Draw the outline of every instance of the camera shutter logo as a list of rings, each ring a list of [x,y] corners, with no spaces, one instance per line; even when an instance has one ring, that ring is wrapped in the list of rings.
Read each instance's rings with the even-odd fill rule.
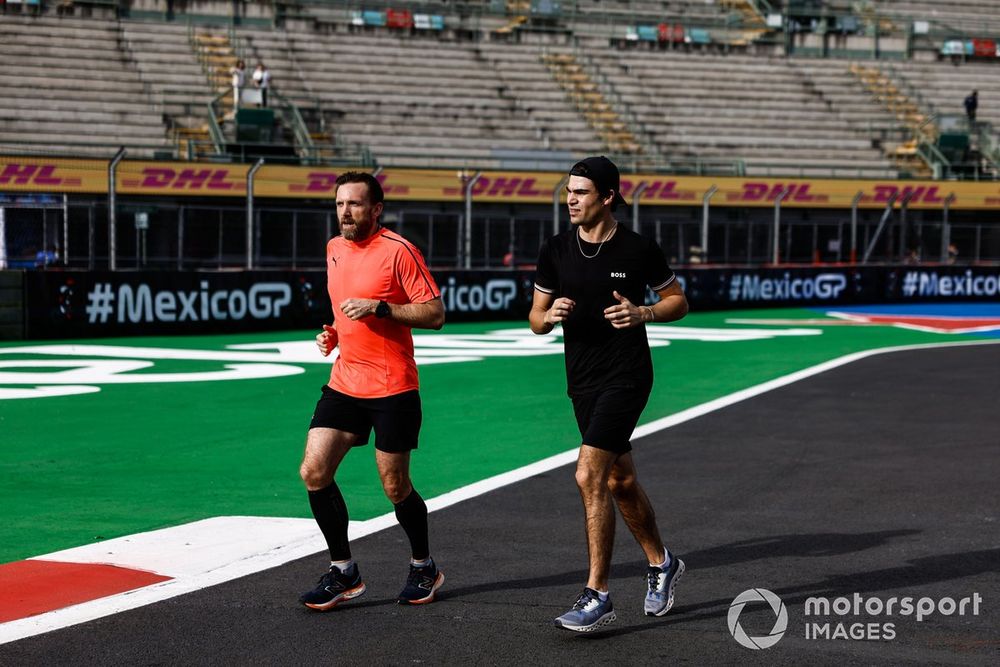
[[[728,625],[730,633],[739,644],[747,648],[755,650],[770,648],[780,640],[786,631],[788,623],[787,609],[779,597],[768,589],[755,588],[747,590],[740,594],[733,600],[728,613]],[[769,634],[765,636],[752,637],[747,634],[739,623],[739,618],[744,606],[749,602],[765,602],[770,605],[776,616],[776,620]]]

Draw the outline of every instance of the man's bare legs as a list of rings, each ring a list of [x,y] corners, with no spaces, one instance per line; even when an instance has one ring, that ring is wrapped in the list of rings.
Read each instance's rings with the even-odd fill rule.
[[[648,498],[638,481],[631,453],[618,454],[583,444],[578,460],[576,479],[584,506],[590,569],[587,586],[598,591],[607,591],[615,528],[614,505],[618,506],[623,518],[651,564],[663,563],[665,550],[655,519],[655,514]]]

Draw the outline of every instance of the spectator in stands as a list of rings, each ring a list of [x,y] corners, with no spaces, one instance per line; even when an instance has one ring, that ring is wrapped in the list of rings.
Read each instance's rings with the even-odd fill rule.
[[[584,633],[602,628],[616,619],[608,590],[616,505],[647,559],[645,614],[662,617],[673,606],[675,585],[685,570],[684,562],[664,546],[650,501],[637,480],[630,439],[653,386],[653,365],[646,332],[646,323],[678,321],[688,312],[686,297],[657,242],[617,223],[613,211],[626,203],[620,193],[620,175],[616,166],[604,156],[587,158],[571,168],[566,190],[572,229],[546,240],[539,252],[529,324],[533,332],[544,336],[561,324],[565,348],[567,384],[582,440],[576,468],[576,481],[583,501],[590,564],[587,584],[571,610],[554,620],[557,627]],[[644,305],[647,286],[657,294],[659,300],[651,306]]]
[[[324,386],[309,428],[300,474],[306,486],[312,512],[327,542],[331,563],[315,589],[301,595],[303,605],[323,612],[366,592],[358,567],[353,560],[348,539],[349,519],[347,507],[335,478],[340,462],[353,448],[367,443],[372,429],[375,433],[375,458],[384,493],[394,506],[396,517],[409,540],[411,552],[409,576],[396,601],[401,604],[431,603],[444,578],[430,555],[427,506],[413,486],[409,473],[411,453],[417,446],[422,414],[411,328],[440,329],[445,321],[445,310],[438,289],[419,251],[410,242],[380,225],[384,195],[381,185],[370,173],[346,172],[336,179],[336,211],[341,234],[329,241],[326,248],[328,289],[333,307],[334,325],[325,325],[315,341],[324,356],[339,348],[328,384]]]
[[[260,101],[258,104],[259,107],[268,107],[268,91],[271,78],[271,74],[263,62],[259,62],[252,76],[254,85],[260,92]]]
[[[240,108],[241,94],[246,82],[245,64],[243,60],[239,60],[231,70],[231,76],[234,98],[233,106],[234,112]]]
[[[978,105],[978,90],[973,90],[970,95],[967,96],[964,101],[964,105],[969,123],[973,125],[976,121],[976,116]]]

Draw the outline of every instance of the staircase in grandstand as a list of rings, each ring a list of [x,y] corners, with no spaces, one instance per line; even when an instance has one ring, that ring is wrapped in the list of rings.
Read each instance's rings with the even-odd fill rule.
[[[213,90],[217,93],[231,91],[231,71],[236,65],[239,59],[235,42],[235,37],[208,31],[198,31],[192,29],[189,35],[191,46],[194,51]],[[219,108],[225,112],[231,114],[233,109],[233,100],[230,96],[219,103]],[[251,72],[247,70],[246,75],[248,80]]]
[[[506,0],[505,5],[506,9],[506,13],[509,19],[507,23],[493,31],[497,35],[508,35],[514,33],[528,22],[528,18],[531,11],[531,4],[530,0]]]
[[[885,15],[882,11],[888,3],[884,2],[880,2],[878,7],[873,0],[860,0],[852,4],[852,12],[859,17],[863,23],[871,32],[876,30],[881,34],[889,34],[899,30],[899,26],[890,18]],[[939,3],[945,5],[949,3]]]
[[[922,178],[928,178],[933,175],[935,163],[944,162],[943,156],[938,155],[935,146],[939,133],[933,113],[923,111],[917,101],[903,89],[903,85],[897,83],[892,76],[875,67],[852,63],[848,68],[874,99],[887,111],[894,116],[897,122],[908,133],[908,138],[894,147],[882,147],[886,154],[894,159],[900,169]]]
[[[732,40],[730,44],[736,46],[744,46],[752,43],[771,31],[766,25],[766,16],[773,10],[767,0],[721,0],[720,6],[738,15],[740,24],[745,28],[739,37]]]
[[[244,86],[247,91],[252,88],[253,63],[263,61],[252,45],[236,35],[231,26],[228,34],[210,30],[196,30],[192,27],[189,37],[191,46],[215,95],[208,104],[207,124],[186,131],[198,133],[198,144],[218,153],[224,152],[245,157],[266,157],[270,159],[293,162],[299,159],[310,161],[332,157],[331,153],[318,154],[316,140],[329,142],[331,137],[323,128],[309,127],[298,106],[272,85],[268,89],[268,104],[265,109],[259,104],[241,104],[239,109],[235,108],[232,84],[232,72],[238,61],[246,62]]]
[[[642,153],[642,146],[621,116],[612,106],[601,91],[597,83],[587,72],[574,54],[543,52],[542,59],[555,79],[578,110],[611,153],[633,155]]]
[[[189,32],[190,46],[196,55],[214,95],[213,101],[209,105],[210,110],[208,122],[192,127],[177,128],[175,134],[179,139],[190,140],[190,145],[196,146],[195,153],[201,155],[217,150],[221,137],[223,124],[234,116],[234,101],[232,95],[231,73],[239,59],[234,37],[209,31],[199,31],[192,28]],[[248,81],[251,73],[247,70],[245,76]]]

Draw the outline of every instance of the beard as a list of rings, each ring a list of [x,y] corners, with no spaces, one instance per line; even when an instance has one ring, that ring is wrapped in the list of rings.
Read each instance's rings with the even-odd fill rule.
[[[341,234],[346,240],[353,241],[361,241],[367,238],[371,233],[374,228],[374,222],[370,220],[366,221],[349,219],[347,220],[342,219],[338,221]]]

